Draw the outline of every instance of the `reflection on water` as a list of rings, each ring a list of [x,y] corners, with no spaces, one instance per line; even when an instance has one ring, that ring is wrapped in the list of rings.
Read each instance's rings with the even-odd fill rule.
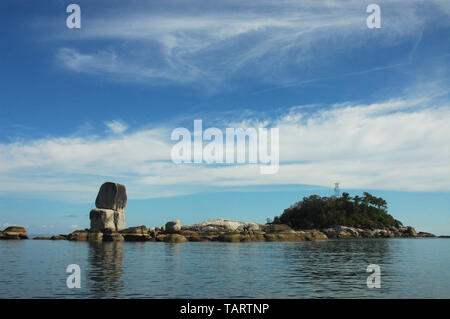
[[[311,297],[357,297],[359,293],[362,297],[369,293],[366,284],[366,280],[369,273],[365,272],[368,264],[388,265],[392,259],[390,242],[385,240],[379,241],[368,240],[362,241],[348,240],[344,241],[340,240],[331,241],[327,242],[309,242],[302,245],[288,245],[283,248],[284,258],[288,263],[286,275],[290,283],[298,289],[309,287],[309,293]],[[386,285],[379,290],[372,290],[370,293],[372,297],[383,297],[383,294],[389,293],[389,287]],[[389,276],[389,268],[384,267],[383,277]]]
[[[109,298],[118,296],[124,285],[122,278],[123,272],[123,266],[122,266],[124,251],[124,242],[89,242],[89,252],[88,259],[90,266],[87,276],[90,284],[90,289],[96,298],[108,297]]]
[[[0,242],[0,298],[450,298],[450,239],[347,239],[316,242],[282,243],[272,242],[250,243],[189,243],[177,244],[133,242],[90,242],[45,241]],[[81,289],[68,289],[66,285],[66,266],[74,263],[80,265],[82,274]],[[369,264],[378,264],[381,268],[381,289],[369,289],[366,284],[368,274],[366,270]]]

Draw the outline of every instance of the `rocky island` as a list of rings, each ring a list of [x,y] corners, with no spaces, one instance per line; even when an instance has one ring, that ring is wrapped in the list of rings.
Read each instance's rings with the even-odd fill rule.
[[[11,227],[7,227],[4,231],[0,231],[0,239],[9,240],[28,239],[27,233],[24,227],[18,226],[9,226]]]
[[[361,199],[357,196],[352,200],[346,192],[340,197],[321,197],[313,195],[293,205],[284,211],[280,216],[276,216],[273,221],[265,224],[224,219],[211,220],[191,225],[182,225],[179,219],[170,221],[161,227],[152,227],[148,228],[144,225],[126,228],[125,210],[127,202],[126,187],[120,183],[106,182],[100,188],[95,203],[95,207],[89,212],[90,228],[76,231],[66,235],[62,234],[49,237],[34,237],[35,240],[106,241],[140,241],[178,243],[191,241],[196,242],[207,242],[211,241],[230,242],[296,241],[307,241],[326,240],[330,238],[378,238],[407,237],[435,237],[432,233],[416,232],[412,226],[405,226],[399,221],[394,219],[386,212],[386,202],[367,193]],[[0,239],[28,239],[25,227],[11,226],[0,233]]]
[[[436,237],[435,235],[424,232],[417,232],[412,226],[404,226],[400,221],[393,218],[387,211],[387,203],[384,199],[376,197],[366,192],[361,196],[355,196],[352,198],[349,194],[344,192],[341,196],[322,197],[317,195],[312,195],[304,198],[283,211],[280,216],[275,216],[272,223],[275,224],[285,224],[290,226],[294,229],[318,229],[330,238],[384,238],[405,237],[409,238],[414,237]]]

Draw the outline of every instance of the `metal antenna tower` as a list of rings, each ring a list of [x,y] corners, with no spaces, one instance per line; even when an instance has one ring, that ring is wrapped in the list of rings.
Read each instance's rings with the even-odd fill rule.
[[[337,182],[335,183],[334,192],[336,197],[340,197],[340,192],[339,183]]]

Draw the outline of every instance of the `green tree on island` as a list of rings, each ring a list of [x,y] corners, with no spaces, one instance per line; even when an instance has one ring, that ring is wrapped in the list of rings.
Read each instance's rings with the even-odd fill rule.
[[[322,197],[318,195],[312,195],[294,204],[290,207],[284,210],[280,216],[275,216],[272,223],[275,224],[286,224],[295,229],[317,229],[335,227],[340,225],[345,226],[364,228],[374,228],[390,226],[394,226],[397,222],[391,215],[387,213],[387,203],[384,199],[376,197],[366,192],[363,193],[363,197],[357,196],[352,198],[348,193],[344,192],[341,197]]]

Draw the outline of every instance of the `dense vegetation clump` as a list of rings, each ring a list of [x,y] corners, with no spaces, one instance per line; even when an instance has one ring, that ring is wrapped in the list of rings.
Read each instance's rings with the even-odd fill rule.
[[[387,204],[384,199],[373,196],[365,191],[362,197],[358,196],[352,197],[347,193],[344,192],[341,197],[323,197],[316,195],[312,195],[304,198],[290,207],[284,210],[280,217],[276,216],[272,223],[277,224],[286,224],[295,229],[317,229],[335,227],[340,225],[344,226],[364,228],[374,228],[390,226],[394,226],[396,221],[392,216],[387,213]]]

